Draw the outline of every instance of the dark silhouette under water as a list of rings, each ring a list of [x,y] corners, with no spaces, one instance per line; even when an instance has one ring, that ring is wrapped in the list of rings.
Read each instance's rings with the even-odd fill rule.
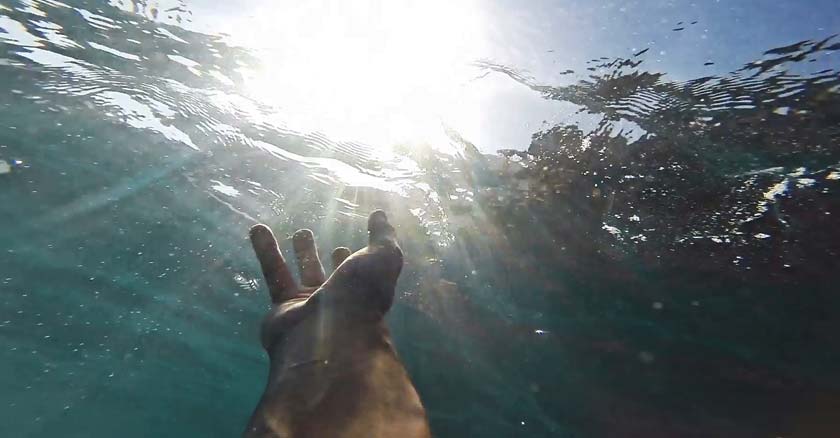
[[[488,332],[509,332],[527,346],[556,349],[557,353],[532,355],[525,347],[517,352],[542,364],[574,358],[563,366],[543,366],[520,372],[536,382],[533,397],[548,418],[562,418],[589,436],[833,436],[832,414],[840,407],[840,347],[832,340],[840,325],[837,266],[840,232],[834,224],[840,212],[840,77],[835,69],[802,76],[787,71],[812,57],[838,48],[829,38],[766,51],[769,58],[750,64],[728,76],[669,83],[662,74],[637,71],[643,60],[621,59],[600,63],[591,77],[566,87],[546,87],[505,66],[482,62],[482,67],[505,74],[550,98],[571,102],[602,119],[589,133],[574,125],[560,125],[535,134],[527,151],[503,151],[506,160],[480,160],[469,155],[459,166],[479,201],[473,204],[451,201],[452,216],[468,222],[454,232],[462,245],[448,256],[466,256],[460,273],[456,268],[449,278],[458,278],[475,267],[485,267],[481,283],[468,286],[516,284],[508,296],[521,313],[556,314],[554,318],[517,328],[517,316],[465,311],[446,323],[459,324],[475,337]],[[504,363],[511,350],[494,347],[491,334],[485,347]],[[427,290],[427,300],[435,301],[437,286]],[[518,293],[522,288],[540,292],[533,294]],[[546,420],[546,431],[559,427]]]

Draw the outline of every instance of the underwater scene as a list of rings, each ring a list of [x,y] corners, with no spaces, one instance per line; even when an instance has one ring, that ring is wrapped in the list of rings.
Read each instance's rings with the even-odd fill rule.
[[[311,228],[323,255],[340,245],[356,250],[367,245],[369,212],[383,209],[395,229],[405,260],[387,321],[395,347],[418,393],[434,437],[840,437],[840,31],[840,7],[831,1],[711,1],[453,0],[266,1],[0,0],[0,437],[241,437],[268,378],[268,358],[260,343],[260,322],[272,305],[247,233],[257,222],[271,226],[283,252],[291,253],[294,230]]]

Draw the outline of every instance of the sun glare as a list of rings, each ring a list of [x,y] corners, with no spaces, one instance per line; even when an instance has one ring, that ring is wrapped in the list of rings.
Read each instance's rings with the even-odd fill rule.
[[[237,40],[258,53],[262,64],[259,69],[244,72],[247,93],[277,108],[284,122],[291,128],[302,131],[320,131],[337,139],[359,141],[382,146],[396,143],[433,141],[440,131],[440,123],[450,117],[466,120],[471,115],[459,113],[458,97],[461,87],[476,74],[469,63],[481,56],[485,39],[481,10],[476,3],[439,0],[363,0],[359,1],[266,2],[257,14],[247,20]]]

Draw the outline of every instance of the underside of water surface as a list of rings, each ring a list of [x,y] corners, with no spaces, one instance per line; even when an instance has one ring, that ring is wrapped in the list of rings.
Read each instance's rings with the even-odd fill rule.
[[[330,133],[283,98],[297,86],[279,75],[270,99],[248,87],[249,71],[261,68],[261,52],[189,26],[200,14],[188,3],[5,0],[0,3],[0,437],[238,437],[261,394],[268,369],[258,338],[259,324],[270,303],[246,233],[258,221],[272,226],[286,252],[295,229],[312,228],[323,254],[341,244],[357,249],[365,245],[367,213],[382,208],[395,225],[407,261],[388,320],[397,348],[422,399],[436,437],[836,437],[840,404],[840,261],[840,62],[840,41],[827,29],[809,29],[808,38],[767,45],[733,68],[706,74],[699,70],[672,75],[661,66],[657,45],[615,48],[608,56],[552,64],[556,76],[542,77],[503,59],[470,58],[468,84],[493,78],[567,113],[532,129],[525,144],[487,149],[447,120],[437,119],[421,138],[377,141]],[[328,80],[312,88],[333,90],[310,102],[314,114],[334,112],[343,99]],[[667,21],[663,32],[676,35],[705,25],[685,19]],[[353,65],[329,64],[349,77]],[[698,69],[715,64],[698,52]],[[488,115],[508,109],[483,106]]]

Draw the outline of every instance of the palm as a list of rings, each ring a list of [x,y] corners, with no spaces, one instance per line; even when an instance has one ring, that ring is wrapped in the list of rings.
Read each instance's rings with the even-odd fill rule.
[[[348,291],[362,285],[369,286],[384,283],[382,288],[372,288],[380,291],[387,303],[385,310],[390,306],[394,285],[402,264],[402,254],[395,242],[394,231],[383,212],[379,211],[371,214],[369,221],[370,245],[352,255],[347,247],[334,248],[331,256],[334,273],[327,279],[324,268],[320,260],[312,232],[306,229],[297,231],[293,236],[293,246],[300,276],[300,285],[295,281],[272,232],[267,226],[261,224],[253,227],[250,232],[251,241],[263,272],[272,302],[272,307],[263,324],[262,337],[266,347],[285,330],[296,324],[305,314],[306,304],[314,297],[347,292],[352,295],[351,299],[360,301],[361,306],[379,307],[381,299],[374,298],[373,303],[365,303],[365,294]],[[323,287],[327,282],[330,288]]]

